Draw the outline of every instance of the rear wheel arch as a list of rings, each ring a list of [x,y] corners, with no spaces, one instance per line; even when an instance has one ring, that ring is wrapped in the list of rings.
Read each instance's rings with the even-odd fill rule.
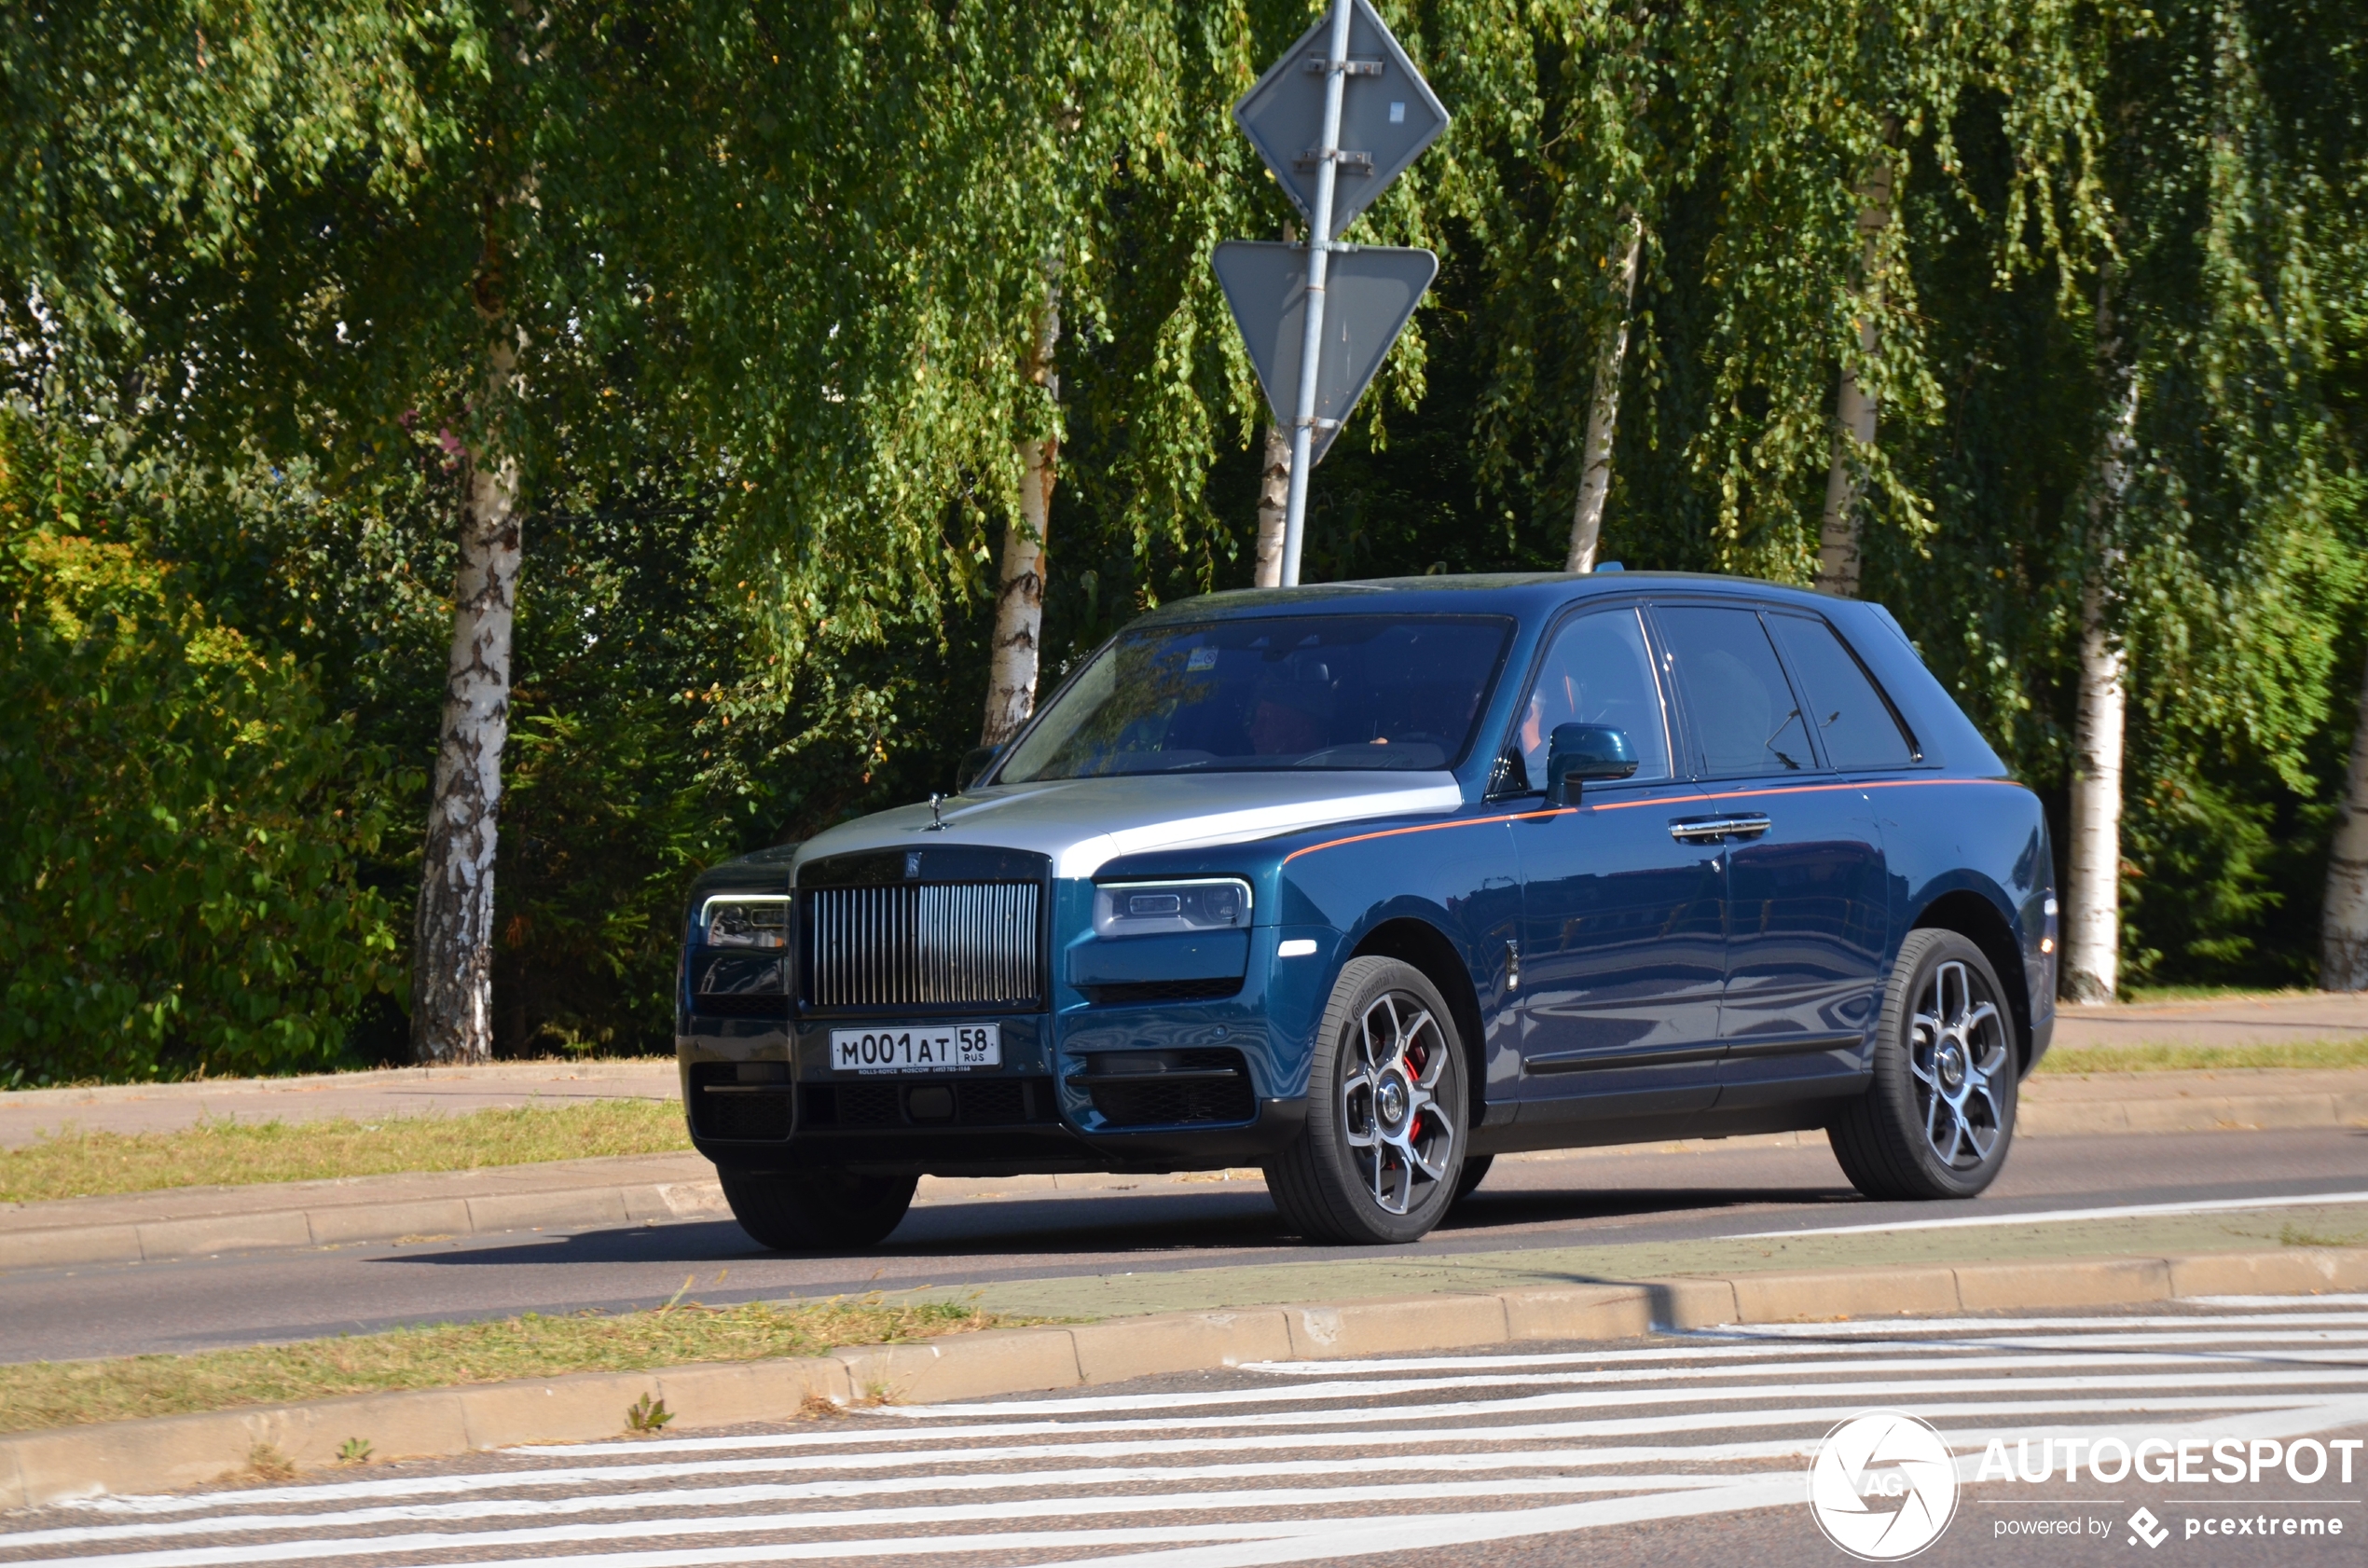
[[[1482,1116],[1485,1079],[1483,1027],[1477,995],[1468,968],[1453,943],[1437,926],[1417,917],[1402,916],[1381,923],[1360,940],[1351,957],[1380,956],[1397,959],[1422,971],[1447,1001],[1462,1045],[1466,1069],[1467,1126],[1479,1126]]]
[[[2026,1074],[2031,1067],[2033,1035],[2028,974],[2011,925],[1994,902],[1977,891],[1961,888],[1934,899],[1916,917],[1912,928],[1938,928],[1955,931],[1975,942],[1988,958],[2000,980],[2014,1024],[2018,1071]]]

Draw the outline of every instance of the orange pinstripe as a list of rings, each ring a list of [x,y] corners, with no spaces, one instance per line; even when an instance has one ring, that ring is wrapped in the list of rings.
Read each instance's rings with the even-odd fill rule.
[[[1595,806],[1550,808],[1452,821],[1414,825],[1351,835],[1301,848],[1286,857],[1284,865],[1304,855],[1357,843],[1465,827],[1550,818],[1582,810],[1607,811],[1654,805],[1667,805],[1767,795],[1948,785],[1997,785],[2020,789],[2012,779],[1929,777],[1925,778],[1775,786],[1714,793],[1653,797],[1618,801]]]

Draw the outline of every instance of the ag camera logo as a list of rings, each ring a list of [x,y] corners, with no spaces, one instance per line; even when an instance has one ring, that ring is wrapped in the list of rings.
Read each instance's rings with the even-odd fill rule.
[[[1959,1492],[1955,1458],[1937,1432],[1922,1421],[1899,1411],[1874,1410],[1838,1424],[1823,1440],[1809,1470],[1809,1502],[1818,1527],[1838,1548],[1865,1561],[1891,1561],[1911,1557],[1940,1537],[1954,1516]]]

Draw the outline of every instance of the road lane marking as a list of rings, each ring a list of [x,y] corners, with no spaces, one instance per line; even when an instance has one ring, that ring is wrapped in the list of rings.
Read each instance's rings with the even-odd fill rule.
[[[2128,1217],[2156,1217],[2368,1204],[2368,1190],[2274,1197],[2219,1200],[2020,1213],[2008,1213],[1939,1219],[1797,1229],[1741,1234],[1715,1239],[1744,1240],[1775,1239],[2066,1222]]]
[[[1871,1395],[1907,1404],[1937,1425],[1965,1468],[1992,1438],[2186,1434],[2208,1413],[2214,1436],[2284,1437],[2368,1424],[2367,1313],[2230,1312],[2219,1317],[1967,1319],[1775,1326],[1688,1333],[1665,1345],[1616,1351],[1273,1364],[1240,1369],[1272,1384],[1147,1396],[1096,1395],[904,1409],[894,1425],[507,1451],[500,1471],[295,1485],[177,1497],[90,1499],[74,1506],[90,1524],[0,1536],[14,1560],[106,1568],[185,1568],[421,1556],[442,1568],[489,1568],[530,1560],[550,1568],[642,1568],[994,1554],[1114,1568],[1237,1568],[1359,1557],[1789,1504],[1801,1494],[1797,1459]],[[1417,1451],[1417,1482],[1376,1485],[1374,1454],[1385,1449],[1391,1477]]]
[[[990,1414],[1031,1414],[1059,1406],[1091,1411],[1198,1409],[1232,1403],[1272,1402],[1289,1397],[1355,1399],[1384,1395],[1525,1383],[1584,1383],[1584,1389],[1503,1401],[1419,1407],[1434,1412],[1478,1413],[1535,1402],[1535,1408],[1575,1408],[1617,1402],[1694,1403],[1750,1396],[1805,1396],[1818,1392],[1886,1397],[1919,1388],[1951,1390],[1993,1387],[1992,1379],[1918,1379],[1776,1384],[1755,1383],[1712,1384],[1673,1389],[1645,1389],[1581,1372],[1505,1380],[1429,1380],[1273,1391],[1234,1391],[1137,1396],[992,1402],[969,1407],[924,1406],[882,1412],[917,1420],[955,1413],[966,1408]],[[2319,1386],[2330,1382],[2368,1382],[2368,1366],[2356,1362],[2313,1370],[2222,1371],[2184,1370],[2177,1374],[2088,1377],[2065,1381],[2085,1390],[2266,1385]],[[2070,1358],[1940,1358],[1925,1366],[1888,1364],[1867,1369],[1885,1371],[1978,1369],[1993,1367],[2071,1364]],[[1244,1422],[1357,1419],[1365,1411],[1266,1412],[1242,1417]],[[2140,1354],[2127,1358],[2107,1355],[2100,1364],[2191,1365],[2193,1357]],[[1812,1369],[1775,1368],[1774,1373],[1809,1369],[1831,1374],[1852,1369],[1820,1365]],[[1732,1369],[1722,1368],[1701,1375],[1733,1376]],[[1669,1382],[1688,1375],[1671,1372]]]
[[[573,1514],[695,1507],[738,1507],[862,1494],[789,1486],[741,1486],[544,1499],[512,1499],[306,1514],[254,1514],[118,1525],[67,1527],[0,1536],[7,1547],[75,1546],[303,1528],[351,1530],[376,1524],[456,1522],[509,1518],[558,1518]],[[1273,1488],[1124,1497],[1077,1495],[999,1503],[998,1517],[1136,1510],[1146,1508],[1209,1509],[1576,1492],[1616,1492],[1725,1484],[1731,1477],[1661,1473],[1371,1487]],[[1175,1484],[1210,1479],[1302,1479],[1319,1475],[1371,1476],[1372,1461],[1361,1456],[1353,1460],[1213,1466],[1172,1471],[1151,1467],[1051,1474],[1044,1480],[1064,1485],[1116,1484],[1134,1480]],[[859,1523],[959,1520],[976,1513],[976,1504],[826,1511],[797,1518],[764,1516],[767,1528],[846,1528]],[[1432,1465],[1439,1469],[1540,1469],[1590,1464],[1590,1451],[1540,1451],[1518,1454],[1437,1456],[1469,1463]],[[1034,1487],[1037,1478],[1023,1472],[995,1478],[959,1478],[974,1487],[947,1487],[950,1478],[906,1478],[902,1485],[878,1490],[922,1491]],[[1804,1444],[1767,1446],[1769,1458],[1794,1453]]]
[[[77,1499],[60,1506],[73,1510],[149,1516],[270,1503],[357,1501],[367,1497],[422,1496],[527,1487],[555,1488],[812,1469],[829,1456],[803,1455],[738,1461],[706,1461],[676,1465],[578,1466],[301,1485],[219,1493]],[[1384,1428],[1393,1446],[1570,1440],[1594,1437],[1645,1437],[1740,1427],[1812,1427],[1816,1434],[1865,1408],[1861,1403],[1626,1418],[1604,1418],[1489,1427]],[[935,1461],[957,1455],[973,1462],[999,1462],[1049,1453],[1070,1455],[1089,1448],[1099,1453],[1354,1448],[1372,1434],[1333,1426],[1318,1433],[1282,1435],[1224,1427],[1203,1437],[939,1451],[928,1450],[845,1457],[868,1463]],[[1975,1400],[1918,1407],[1934,1415],[2194,1413],[2319,1408],[2325,1401],[2306,1396]],[[1618,1464],[1660,1462],[1693,1450],[1597,1450],[1567,1455],[1568,1463]],[[1077,1426],[1091,1431],[1172,1429],[1176,1423],[1088,1423]],[[1794,1445],[1733,1445],[1732,1456],[1795,1451]],[[1014,1472],[1005,1478],[1013,1485],[1038,1484],[1015,1479],[1047,1473]],[[2052,1386],[2034,1381],[2033,1391]]]
[[[1660,1354],[1659,1360],[1863,1355],[1907,1355],[1919,1350],[1948,1348],[2046,1350],[2082,1348],[2096,1343],[2100,1335],[2033,1336],[2004,1335],[1907,1341],[1893,1343],[1821,1345],[1804,1341],[1774,1345],[1695,1347]],[[1511,1369],[1611,1360],[1623,1353],[1553,1352],[1521,1355],[1467,1357],[1439,1356],[1358,1360],[1243,1363],[1238,1369],[1287,1376],[1312,1376],[1436,1370],[1460,1367]],[[2115,1343],[2145,1345],[2205,1344],[2279,1345],[2296,1344],[2368,1345],[2368,1329],[2328,1329],[2269,1332],[2249,1331],[2123,1334],[2113,1336]],[[1834,1325],[1816,1325],[1823,1331]]]
[[[881,1540],[778,1543],[761,1546],[497,1560],[477,1563],[440,1563],[436,1568],[504,1568],[522,1560],[551,1565],[770,1562],[835,1557],[864,1557],[1045,1548],[1058,1549],[1098,1545],[1160,1544],[1316,1534],[1329,1527],[1321,1521],[1276,1521],[1255,1524],[1210,1523],[1183,1528],[1124,1528],[1066,1532],[1011,1532]],[[36,1561],[72,1568],[201,1568],[303,1559],[320,1544],[296,1542]],[[438,1551],[437,1535],[376,1537],[364,1544],[382,1553]]]
[[[994,1505],[996,1517],[1013,1519],[1371,1505],[1611,1492],[1629,1492],[1726,1486],[1733,1478],[1711,1474],[1521,1479],[1462,1482],[1396,1482],[1384,1486],[1252,1489],[1213,1492],[1148,1493],[1122,1496],[1083,1495],[1009,1500]],[[255,1547],[256,1561],[282,1561],[292,1557],[337,1557],[406,1550],[473,1550],[599,1541],[614,1538],[616,1523],[599,1522],[501,1530],[321,1539]],[[688,1535],[820,1531],[962,1522],[977,1519],[977,1504],[733,1516],[677,1515],[630,1521],[635,1529]],[[175,1568],[218,1561],[215,1547],[117,1554],[85,1560],[127,1568]],[[642,1506],[634,1494],[611,1499],[619,1507]],[[233,1526],[216,1520],[210,1534],[227,1534]],[[912,1478],[917,1490],[937,1478]],[[290,1518],[282,1526],[322,1520]],[[1134,1473],[1117,1479],[1161,1479]]]
[[[1982,1347],[1967,1347],[1954,1355],[1831,1363],[1778,1362],[1758,1367],[1720,1366],[1701,1368],[1604,1371],[1549,1371],[1498,1377],[1375,1379],[1346,1382],[1052,1401],[1018,1401],[965,1407],[992,1414],[1032,1413],[1064,1402],[1076,1409],[1105,1412],[1193,1409],[1292,1401],[1345,1400],[1482,1387],[1553,1385],[1615,1388],[1644,1383],[1757,1375],[1770,1377],[1810,1371],[1835,1376],[1872,1372],[1894,1374],[2038,1367],[2182,1367],[2292,1363],[2326,1364],[2368,1377],[2368,1366],[2358,1349],[2289,1350],[2264,1356],[2227,1351],[2091,1351],[2046,1355],[1979,1353]],[[1765,1385],[1741,1382],[1702,1389],[1701,1397],[1722,1397]],[[888,1413],[912,1416],[956,1407],[918,1407]]]

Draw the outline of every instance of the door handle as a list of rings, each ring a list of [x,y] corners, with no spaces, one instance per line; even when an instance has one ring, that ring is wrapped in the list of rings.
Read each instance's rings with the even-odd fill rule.
[[[1743,814],[1729,816],[1695,818],[1673,819],[1668,825],[1673,838],[1681,842],[1715,842],[1730,837],[1755,837],[1769,832],[1772,826],[1770,818],[1762,814]]]

